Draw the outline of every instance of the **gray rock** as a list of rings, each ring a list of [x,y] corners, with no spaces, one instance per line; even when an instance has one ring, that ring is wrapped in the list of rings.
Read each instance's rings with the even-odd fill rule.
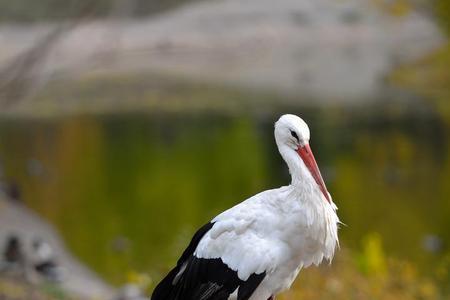
[[[54,229],[47,223],[33,212],[20,204],[8,202],[6,197],[0,191],[0,249],[3,249],[4,244],[8,236],[12,234],[20,238],[23,250],[26,257],[33,257],[31,244],[38,237],[50,245],[58,262],[58,267],[62,268],[66,271],[62,282],[58,283],[66,292],[88,299],[111,299],[115,293],[114,289],[107,284],[89,269],[72,256],[65,247],[61,239]],[[28,280],[34,280],[28,276]]]
[[[40,66],[39,75],[72,74],[103,70],[110,72],[133,72],[148,71],[181,76],[207,81],[313,97],[317,99],[352,100],[380,96],[386,87],[384,78],[396,65],[414,60],[442,44],[445,38],[433,21],[426,15],[414,10],[402,16],[393,16],[377,7],[369,0],[276,0],[217,0],[195,2],[159,16],[140,20],[105,20],[82,24],[63,35],[49,53],[44,64]],[[0,64],[33,43],[54,25],[43,25],[36,28],[0,28],[0,42],[5,45],[0,53]]]

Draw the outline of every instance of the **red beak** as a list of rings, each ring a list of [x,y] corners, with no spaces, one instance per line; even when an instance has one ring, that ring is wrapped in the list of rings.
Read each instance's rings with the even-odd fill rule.
[[[317,164],[309,144],[305,144],[304,146],[299,146],[297,152],[302,159],[305,164],[307,168],[310,172],[315,181],[328,202],[331,202],[331,200],[328,192],[324,182]]]

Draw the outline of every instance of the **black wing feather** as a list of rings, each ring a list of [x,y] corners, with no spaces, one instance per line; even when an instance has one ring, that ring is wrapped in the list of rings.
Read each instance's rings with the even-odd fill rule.
[[[245,300],[249,299],[266,275],[265,272],[260,274],[252,274],[246,281],[240,280],[236,272],[229,268],[220,258],[212,259],[197,258],[194,254],[196,248],[201,239],[212,227],[214,223],[208,223],[201,228],[194,236],[188,247],[183,253],[176,266],[160,283],[155,289],[150,300],[227,300],[232,293],[238,288],[238,300]],[[180,271],[184,268],[183,272]]]
[[[264,272],[260,274],[253,274],[239,287],[237,300],[246,300],[250,298],[256,289],[265,277],[266,273],[267,272]]]
[[[161,300],[178,299],[176,298],[169,298],[171,293],[173,292],[173,283],[176,276],[179,272],[184,263],[192,256],[198,244],[203,236],[213,227],[214,223],[210,222],[201,227],[194,235],[190,243],[181,256],[177,263],[176,267],[169,272],[166,276],[157,286],[154,290],[152,295],[151,300]]]

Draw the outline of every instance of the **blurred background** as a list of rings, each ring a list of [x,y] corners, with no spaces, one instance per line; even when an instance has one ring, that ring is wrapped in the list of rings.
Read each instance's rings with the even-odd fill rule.
[[[197,228],[223,210],[260,191],[289,184],[289,175],[273,140],[273,124],[282,113],[298,114],[310,124],[313,150],[345,226],[340,229],[341,247],[332,264],[304,270],[292,289],[280,299],[450,299],[450,71],[450,0],[429,0],[89,0],[0,0],[0,299],[144,299],[175,262]]]

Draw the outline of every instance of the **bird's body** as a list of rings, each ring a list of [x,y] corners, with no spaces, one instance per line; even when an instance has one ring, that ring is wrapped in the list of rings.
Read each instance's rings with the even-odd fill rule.
[[[152,296],[153,300],[267,300],[289,288],[302,268],[319,264],[324,258],[331,260],[338,242],[337,231],[339,220],[335,212],[336,208],[322,181],[316,164],[311,162],[309,145],[301,143],[302,139],[309,142],[309,130],[304,122],[296,116],[284,115],[275,127],[275,134],[279,150],[289,167],[293,179],[291,185],[262,192],[231,208],[220,214],[198,231],[174,268],[157,287]],[[288,143],[291,139],[286,139],[284,127],[288,128],[295,141],[292,145]],[[300,154],[300,149],[305,147],[307,152]],[[301,154],[303,159],[297,159]],[[293,134],[294,129],[298,131]]]
[[[266,299],[289,288],[302,267],[307,267],[313,264],[319,264],[324,257],[330,259],[333,255],[337,240],[337,218],[333,206],[325,201],[317,203],[307,201],[301,191],[292,186],[288,186],[277,189],[269,190],[258,194],[217,216],[213,221],[214,225],[211,230],[207,232],[200,242],[194,254],[200,258],[220,258],[230,268],[238,271],[238,277],[246,281],[251,274],[267,273],[251,299]]]

